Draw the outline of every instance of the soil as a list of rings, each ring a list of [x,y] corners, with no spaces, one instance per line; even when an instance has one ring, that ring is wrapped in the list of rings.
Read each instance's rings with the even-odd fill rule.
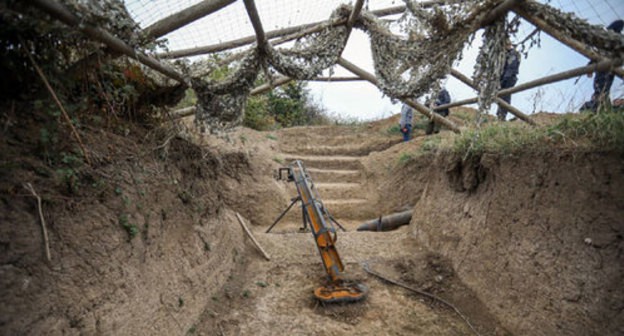
[[[561,152],[552,155],[520,153],[505,157],[492,155],[465,159],[431,150],[430,143],[452,140],[450,131],[426,138],[418,128],[412,141],[403,144],[393,128],[397,117],[364,125],[300,127],[268,132],[239,129],[220,137],[196,133],[190,123],[183,123],[184,132],[165,129],[95,127],[86,122],[80,133],[94,163],[73,168],[73,176],[59,179],[54,164],[39,156],[41,124],[6,114],[13,126],[3,130],[0,227],[1,275],[0,334],[51,335],[96,334],[145,335],[317,335],[474,335],[464,320],[445,304],[378,279],[364,271],[363,264],[388,278],[449,301],[468,318],[480,335],[542,335],[559,334],[618,335],[624,331],[622,278],[624,159],[620,153]],[[362,302],[347,304],[320,304],[311,292],[327,280],[310,231],[302,227],[301,208],[295,205],[269,233],[264,233],[297,194],[293,184],[276,178],[276,171],[294,159],[302,159],[326,208],[347,231],[338,231],[337,248],[346,268],[346,277],[369,287],[368,297]],[[389,232],[356,232],[356,227],[365,220],[409,208],[414,210],[411,224]],[[46,262],[36,201],[21,184],[31,182],[43,199],[43,211],[48,229],[52,261]],[[253,246],[236,219],[236,211],[244,217],[258,241],[272,258],[268,262]]]

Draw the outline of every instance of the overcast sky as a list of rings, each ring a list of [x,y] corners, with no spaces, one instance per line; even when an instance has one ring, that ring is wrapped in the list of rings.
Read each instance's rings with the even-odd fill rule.
[[[364,82],[324,83],[310,82],[309,87],[314,97],[330,111],[345,117],[366,120],[382,118],[399,112],[400,104],[393,105],[374,85]],[[254,34],[242,1],[238,1],[224,9],[167,35],[169,50],[176,50],[218,43]],[[527,114],[541,111],[558,112],[577,111],[581,104],[591,96],[593,79],[584,76],[576,78],[512,95],[512,104]],[[342,3],[351,2],[346,0],[255,0],[265,31],[323,20],[329,17],[332,10]],[[528,57],[521,62],[518,84],[587,64],[586,58],[542,33],[540,48],[534,47],[530,51]],[[541,0],[565,11],[572,12],[594,24],[607,25],[615,19],[624,18],[624,0]],[[201,0],[125,0],[132,15],[144,27],[166,16],[196,3]],[[368,37],[362,31],[354,30],[343,54],[344,58],[369,71],[374,72]],[[464,59],[455,67],[462,73],[471,76],[481,40],[477,38],[464,52]],[[476,92],[453,78],[448,78],[446,86],[454,101],[474,97]],[[370,10],[403,4],[401,0],[369,0],[367,4]],[[624,84],[617,76],[612,88],[612,98],[624,97]],[[516,40],[521,40],[534,29],[525,21],[521,26]],[[335,67],[335,76],[352,75],[340,67]]]

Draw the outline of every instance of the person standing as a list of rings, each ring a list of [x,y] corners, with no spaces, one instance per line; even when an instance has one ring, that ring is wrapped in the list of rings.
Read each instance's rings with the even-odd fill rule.
[[[411,107],[406,104],[403,104],[401,110],[401,115],[399,124],[400,130],[403,135],[403,141],[409,141],[410,139],[412,128],[413,111]]]
[[[610,96],[610,92],[614,79],[614,74],[611,72],[603,72],[597,71],[593,83],[594,94],[593,92],[591,99],[582,106],[580,110],[589,110],[593,112],[596,112],[600,106],[611,106]],[[621,33],[624,27],[624,20],[616,20],[609,25],[606,29],[619,33]],[[591,72],[588,77],[592,76]]]
[[[446,89],[442,88],[439,92],[434,104],[431,108],[432,108],[450,103],[451,99],[450,95]],[[440,129],[440,125],[436,123],[431,119],[427,126],[426,132],[427,136],[433,133],[439,133]],[[445,108],[447,109],[435,110],[435,112],[444,117],[447,117],[449,114],[449,108]]]
[[[507,52],[505,57],[505,61],[503,69],[500,80],[500,88],[503,89],[511,88],[516,84],[519,71],[520,62],[521,58],[520,54],[514,47],[510,40],[506,40],[506,46]],[[498,119],[502,121],[506,120],[507,110],[499,105],[497,112]],[[504,96],[500,98],[509,104],[511,103],[511,95]]]

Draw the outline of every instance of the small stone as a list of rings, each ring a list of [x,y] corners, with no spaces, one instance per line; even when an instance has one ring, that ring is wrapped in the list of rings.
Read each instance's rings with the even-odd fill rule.
[[[591,247],[592,243],[592,239],[590,238],[586,238],[585,237],[584,242],[586,245],[590,245]]]
[[[444,277],[440,275],[436,275],[434,278],[435,281],[439,283],[442,282],[443,278]]]

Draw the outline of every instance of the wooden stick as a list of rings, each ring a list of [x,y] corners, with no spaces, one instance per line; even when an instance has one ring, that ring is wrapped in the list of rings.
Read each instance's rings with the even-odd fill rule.
[[[435,122],[439,123],[445,126],[451,130],[456,133],[460,133],[459,128],[452,122],[444,117],[432,111],[423,105],[411,99],[403,99],[402,101],[409,106],[415,109],[415,110],[431,119]],[[377,79],[371,74],[353,64],[354,63],[349,62],[343,58],[339,58],[337,63],[346,69],[363,79],[379,87]]]
[[[81,149],[84,158],[88,165],[92,165],[89,156],[85,147],[66,110],[48,81],[47,78],[41,69],[37,64],[31,54],[30,50],[28,50],[22,39],[21,43],[24,49],[24,50],[36,71],[40,77],[53,99],[61,111],[64,118],[66,122],[69,126]]]
[[[40,196],[36,192],[30,182],[25,184],[24,183],[24,188],[31,192],[32,195],[37,198],[37,203],[38,211],[42,232],[44,243],[45,255],[48,262],[51,262],[51,257],[49,244],[49,240],[45,221],[42,210],[42,202]]]
[[[236,212],[236,216],[239,222],[243,228],[245,232],[263,255],[266,260],[269,261],[270,257],[260,245],[255,238],[245,223],[243,219],[238,212]]]
[[[81,19],[76,16],[63,6],[51,0],[31,0],[30,2],[37,7],[51,16],[68,25],[76,28],[89,37],[108,46],[112,51],[120,53],[137,60],[143,64],[173,79],[190,86],[188,79],[182,74],[167,65],[161,63],[155,59],[140,52],[134,49],[118,38],[107,31],[83,23]]]
[[[205,0],[153,23],[142,31],[150,38],[156,39],[206,16],[223,8],[235,2],[237,0]]]
[[[537,124],[530,117],[511,105],[506,102],[497,96],[496,99],[496,103],[503,108],[504,108],[513,114],[520,119],[530,124],[535,126]],[[458,71],[454,69],[451,70],[451,75],[472,88],[478,91],[478,88],[474,84],[471,79],[462,74]]]
[[[364,270],[368,273],[376,277],[394,285],[398,286],[416,293],[434,300],[440,302],[454,310],[457,315],[464,320],[469,327],[476,335],[480,335],[479,333],[470,322],[466,316],[459,311],[459,309],[449,302],[433,294],[414,288],[394,280],[388,278],[370,269],[369,265],[366,262],[362,264]]]

